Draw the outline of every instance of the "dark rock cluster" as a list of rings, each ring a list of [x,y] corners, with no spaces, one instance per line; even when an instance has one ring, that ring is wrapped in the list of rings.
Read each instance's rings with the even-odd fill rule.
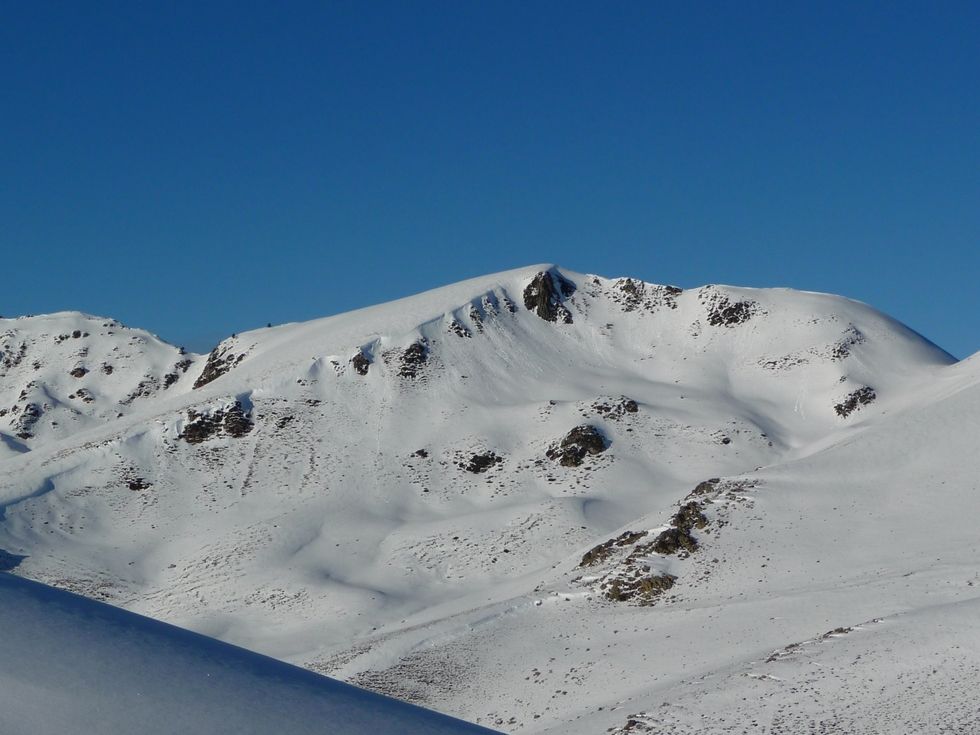
[[[428,357],[428,345],[425,339],[423,338],[409,346],[402,353],[399,360],[400,364],[398,371],[399,377],[415,379],[418,375],[421,368],[425,363]]]
[[[608,419],[618,420],[627,414],[637,413],[638,409],[638,404],[633,399],[623,396],[618,399],[600,400],[592,405],[592,410]]]
[[[660,533],[651,543],[637,548],[635,554],[642,555],[652,552],[663,555],[671,555],[683,551],[691,553],[698,549],[698,542],[691,532],[695,528],[700,529],[707,526],[708,520],[703,511],[703,506],[696,501],[690,501],[680,507],[669,523],[672,527]]]
[[[17,437],[24,440],[34,437],[33,429],[43,412],[40,406],[35,403],[28,403],[23,408],[20,415],[13,424],[14,429]]]
[[[177,437],[191,444],[198,444],[224,433],[232,437],[239,438],[249,433],[254,428],[254,423],[244,411],[240,401],[236,401],[233,405],[225,409],[218,409],[209,414],[202,414],[192,409],[188,411],[188,422],[184,425],[182,433]]]
[[[193,385],[193,389],[197,389],[202,387],[213,381],[239,364],[244,358],[245,354],[236,355],[227,351],[228,347],[222,350],[219,344],[210,354],[202,372]]]
[[[590,549],[583,557],[580,563],[581,567],[593,566],[609,558],[614,552],[616,548],[628,546],[648,535],[646,531],[626,531],[617,538],[611,539]]]
[[[542,271],[535,276],[525,289],[523,295],[525,307],[546,321],[553,322],[572,323],[572,315],[562,303],[563,299],[571,296],[574,292],[575,288],[573,284],[563,278],[548,271]]]
[[[546,452],[547,457],[558,462],[564,466],[574,467],[582,465],[585,457],[589,455],[596,455],[606,451],[608,445],[606,439],[596,427],[589,425],[582,425],[572,429],[559,443],[557,447],[553,447]]]
[[[717,301],[708,313],[708,323],[713,326],[733,327],[749,320],[753,313],[754,303],[749,301],[730,302],[727,298],[723,297]]]
[[[370,363],[370,361],[363,351],[359,351],[351,358],[350,362],[356,373],[363,376],[368,374]]]
[[[621,306],[624,312],[632,312],[642,308],[652,312],[659,307],[665,306],[674,310],[678,307],[676,297],[683,293],[682,289],[672,286],[662,286],[647,284],[642,281],[628,278],[623,278],[616,282],[609,293],[610,298]]]
[[[868,386],[865,386],[850,393],[842,402],[835,405],[834,408],[838,416],[845,418],[862,406],[871,404],[877,397],[874,389]]]
[[[501,464],[504,460],[494,452],[490,451],[489,452],[474,454],[465,462],[459,462],[460,468],[468,472],[476,474],[481,474],[486,472],[497,464]]]

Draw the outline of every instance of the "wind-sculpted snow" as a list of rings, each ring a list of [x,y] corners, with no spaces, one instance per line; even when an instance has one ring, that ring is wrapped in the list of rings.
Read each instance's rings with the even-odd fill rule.
[[[207,735],[222,733],[267,735],[271,733],[353,735],[379,731],[392,735],[492,735],[492,731],[378,695],[197,634],[33,582],[0,573],[0,731],[13,735],[142,735],[188,733]]]
[[[210,358],[194,356],[185,379],[123,405],[134,388],[110,394],[94,367],[77,380],[51,343],[59,381],[83,381],[113,414],[62,436],[44,408],[29,441],[0,424],[8,451],[0,478],[0,563],[15,572],[505,731],[590,733],[646,723],[670,696],[697,698],[687,686],[717,672],[748,672],[751,661],[824,632],[914,610],[958,578],[928,558],[937,533],[966,549],[972,494],[974,415],[962,412],[925,427],[922,416],[970,397],[975,370],[869,306],[825,294],[712,286],[687,290],[539,266],[477,279],[345,315],[241,333],[219,344]],[[932,575],[928,586],[904,575],[913,559]],[[922,496],[922,488],[946,480],[957,492]],[[16,403],[21,383],[4,378],[0,389]],[[116,344],[103,334],[90,350],[111,353]],[[961,552],[957,570],[974,563],[973,551]]]

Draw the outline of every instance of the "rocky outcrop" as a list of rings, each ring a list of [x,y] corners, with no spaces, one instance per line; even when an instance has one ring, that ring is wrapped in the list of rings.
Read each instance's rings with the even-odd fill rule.
[[[366,354],[361,350],[356,353],[350,360],[350,363],[357,374],[363,376],[368,374],[370,365],[370,361]]]
[[[699,292],[699,299],[703,302],[707,312],[707,320],[710,325],[717,327],[721,326],[731,328],[746,322],[759,311],[758,303],[748,300],[733,302],[713,286],[706,286]]]
[[[682,552],[692,553],[698,549],[698,542],[691,532],[695,528],[701,529],[707,526],[708,520],[703,511],[703,506],[694,500],[682,505],[670,522],[672,527],[662,532],[649,544],[637,548],[636,554],[641,555],[652,552],[663,555],[670,555]]]
[[[486,472],[496,465],[503,463],[503,458],[491,451],[487,452],[474,454],[464,462],[459,462],[458,466],[465,471],[476,474],[481,474]]]
[[[423,338],[411,345],[402,352],[399,358],[398,376],[413,379],[417,378],[420,370],[427,360],[428,356],[428,342]]]
[[[244,360],[245,354],[236,355],[230,351],[230,347],[223,348],[219,344],[210,354],[202,372],[193,385],[193,389],[198,389],[220,377]]]
[[[542,271],[535,276],[525,289],[523,295],[525,307],[546,321],[570,324],[574,321],[570,312],[563,304],[563,299],[571,296],[575,290],[575,285],[560,276],[549,271]]]
[[[869,405],[877,398],[875,390],[869,386],[865,386],[852,392],[846,396],[844,400],[834,406],[836,414],[844,419],[856,410],[863,406]]]
[[[18,418],[12,422],[12,426],[17,437],[23,440],[31,439],[34,435],[33,428],[43,414],[42,407],[35,403],[28,403],[23,408]]]
[[[249,433],[254,427],[254,423],[244,411],[240,401],[236,401],[233,405],[222,409],[217,409],[208,414],[200,413],[193,409],[188,410],[188,420],[178,438],[182,439],[190,444],[198,444],[210,439],[224,435],[240,438]]]
[[[632,312],[641,309],[651,312],[662,306],[672,309],[678,309],[677,297],[683,293],[682,289],[672,286],[663,286],[648,284],[642,281],[628,278],[624,278],[617,281],[610,290],[609,295],[612,300],[621,306],[624,312]]]
[[[592,410],[607,419],[618,420],[622,418],[627,414],[633,414],[638,412],[638,404],[632,399],[622,395],[619,399],[601,399],[592,404]]]
[[[564,466],[573,467],[582,465],[586,455],[596,455],[606,451],[608,445],[606,439],[596,427],[589,425],[582,425],[572,429],[557,445],[546,452],[546,456]]]

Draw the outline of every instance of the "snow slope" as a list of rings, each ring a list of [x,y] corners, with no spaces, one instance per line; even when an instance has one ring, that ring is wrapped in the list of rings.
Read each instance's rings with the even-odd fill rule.
[[[378,732],[406,735],[451,735],[492,731],[350,686],[261,655],[66,592],[0,572],[0,730],[8,735],[121,735],[165,733],[330,733],[334,734]]]
[[[823,657],[871,640],[862,661],[896,643],[905,623],[868,623],[915,612],[938,634],[943,614],[922,607],[945,567],[930,560],[940,517],[952,528],[961,573],[974,562],[968,521],[971,413],[931,419],[931,433],[917,434],[923,417],[971,397],[976,371],[869,306],[823,294],[710,286],[690,291],[539,266],[476,279],[357,312],[236,335],[206,357],[192,356],[186,376],[110,414],[63,436],[44,414],[2,465],[0,543],[6,569],[506,731],[592,732],[650,721],[668,722],[664,701],[690,702],[670,713],[670,727],[735,727],[718,719],[735,710],[721,692],[760,681],[752,664],[795,642]],[[29,337],[72,370],[40,335],[66,332],[27,318],[6,321],[6,357]],[[135,372],[167,376],[171,348],[148,339]],[[737,718],[770,717],[761,727],[781,727],[766,708],[791,702],[797,685],[749,706]],[[954,498],[913,503],[926,476],[963,485]],[[16,403],[28,374],[7,372],[0,395]],[[698,526],[672,530],[681,503],[697,503]],[[845,687],[851,707],[868,712],[878,693]],[[92,355],[112,353],[121,336],[101,332],[89,348]],[[866,624],[859,632],[820,638],[827,630]],[[652,547],[667,530],[682,547]],[[965,444],[945,441],[952,427],[961,427]],[[911,578],[897,559],[922,564]],[[793,706],[816,723],[825,713]],[[108,378],[83,361],[89,380]],[[111,395],[93,381],[92,394]]]

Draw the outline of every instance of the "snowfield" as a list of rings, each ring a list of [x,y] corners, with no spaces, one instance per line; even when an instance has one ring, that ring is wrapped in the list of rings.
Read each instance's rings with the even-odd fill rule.
[[[975,358],[959,362],[920,336],[866,305],[830,295],[711,286],[690,291],[539,266],[480,278],[356,312],[234,335],[208,356],[186,355],[146,333],[76,313],[0,320],[0,508],[0,568],[504,732],[819,733],[980,732],[980,709],[972,696],[980,664],[977,435],[980,370]]]
[[[3,733],[121,735],[165,733],[335,733],[339,735],[378,732],[406,735],[491,735],[492,731],[375,694],[224,643],[38,583],[0,573],[0,729]]]

